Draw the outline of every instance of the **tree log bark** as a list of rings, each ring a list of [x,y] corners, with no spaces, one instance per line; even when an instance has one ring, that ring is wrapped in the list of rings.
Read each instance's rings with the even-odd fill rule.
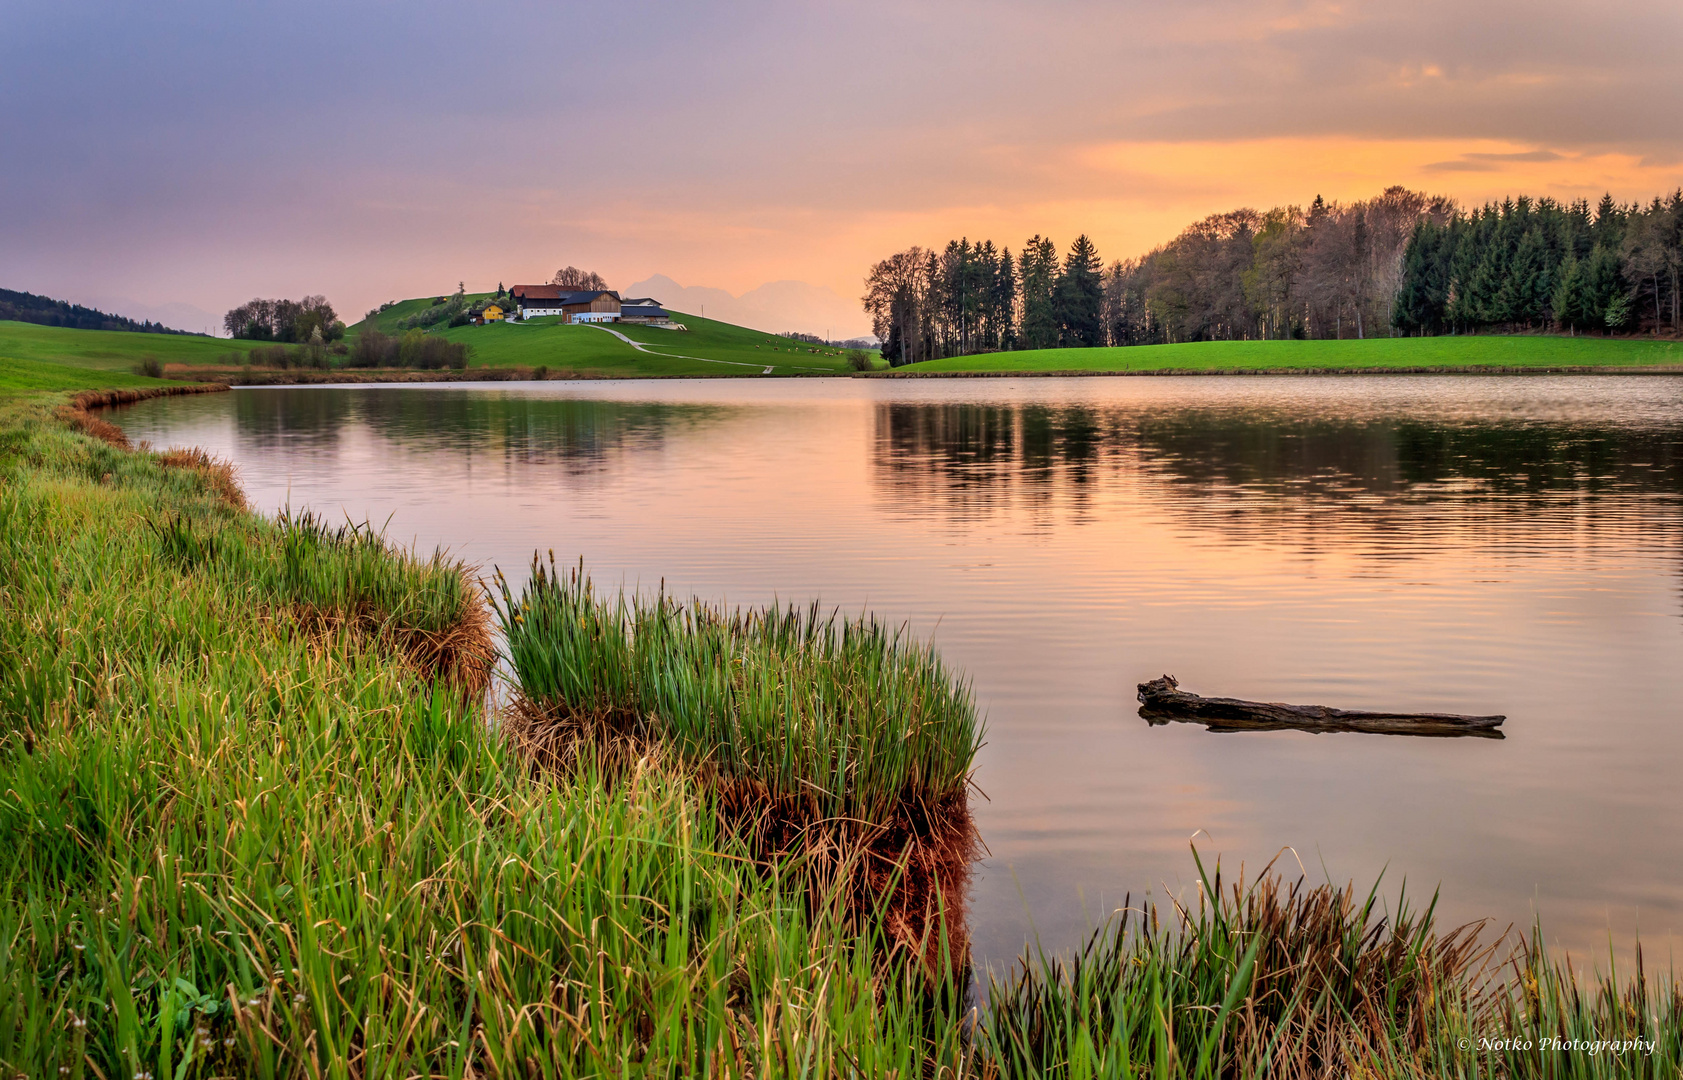
[[[1437,737],[1462,737],[1505,738],[1499,728],[1506,718],[1502,715],[1478,716],[1432,713],[1400,713],[1337,709],[1325,706],[1254,702],[1229,698],[1208,698],[1179,690],[1176,678],[1168,675],[1138,685],[1139,715],[1155,727],[1172,721],[1204,723],[1209,731],[1248,731],[1290,729],[1318,732],[1338,731]]]

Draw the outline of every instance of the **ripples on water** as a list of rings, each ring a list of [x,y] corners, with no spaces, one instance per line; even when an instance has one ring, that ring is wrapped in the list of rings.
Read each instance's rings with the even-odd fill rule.
[[[598,578],[746,603],[812,598],[910,621],[972,675],[988,720],[978,819],[990,850],[971,901],[977,947],[997,964],[1036,929],[1050,945],[1069,943],[1131,894],[1182,893],[1194,874],[1186,845],[1254,869],[1276,855],[1313,877],[1443,890],[1446,917],[1528,925],[1535,911],[1556,940],[1591,953],[1635,932],[1662,951],[1683,927],[1679,698],[1683,687],[1683,382],[1672,378],[1259,378],[668,382],[256,390],[146,403],[119,417],[131,434],[159,445],[195,444],[236,461],[255,506],[295,505],[387,522],[392,536],[517,572],[538,548],[585,561]],[[1289,733],[1216,734],[1185,725],[1150,728],[1134,714],[1133,684],[1165,671],[1195,692],[1373,708],[1509,714],[1504,742]]]

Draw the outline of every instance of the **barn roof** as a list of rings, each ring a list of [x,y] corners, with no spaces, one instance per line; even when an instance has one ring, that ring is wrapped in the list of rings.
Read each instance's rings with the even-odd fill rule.
[[[517,285],[508,290],[516,300],[539,301],[551,301],[567,304],[588,303],[597,297],[606,294],[618,299],[618,294],[610,290],[575,290],[549,284],[544,285]]]

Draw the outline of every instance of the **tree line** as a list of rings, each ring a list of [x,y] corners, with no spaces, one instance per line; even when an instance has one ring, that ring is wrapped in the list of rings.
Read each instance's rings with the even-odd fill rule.
[[[1622,206],[1606,194],[1592,212],[1587,200],[1568,203],[1521,197],[1486,206],[1443,222],[1424,222],[1415,232],[1405,255],[1395,323],[1402,332],[1426,334],[1536,328],[1603,332],[1679,329],[1679,274],[1683,269],[1683,189],[1647,204]]]
[[[321,295],[308,295],[297,301],[284,299],[272,300],[258,298],[229,310],[224,316],[224,327],[232,338],[294,344],[322,344],[340,340],[345,334],[345,324],[338,319],[330,303]]]
[[[0,319],[67,328],[170,334],[188,334],[192,332],[173,329],[151,321],[139,321],[95,309],[26,292],[0,289]]]
[[[1209,216],[1145,256],[1104,265],[1086,234],[1062,253],[1050,238],[1036,235],[1017,250],[961,238],[940,249],[909,248],[872,266],[862,301],[887,360],[896,365],[949,356],[1006,350],[1218,340],[1327,339],[1523,328],[1628,330],[1678,328],[1679,237],[1683,230],[1683,192],[1645,207],[1618,205],[1608,196],[1597,206],[1519,198],[1465,212],[1452,200],[1393,186],[1375,198],[1346,204],[1316,198],[1307,208],[1241,209]]]

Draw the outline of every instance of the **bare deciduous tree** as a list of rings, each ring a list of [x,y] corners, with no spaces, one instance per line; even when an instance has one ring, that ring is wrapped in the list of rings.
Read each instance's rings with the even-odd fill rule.
[[[577,290],[605,290],[609,287],[599,273],[591,271],[585,271],[570,265],[557,271],[550,284],[565,288]]]

